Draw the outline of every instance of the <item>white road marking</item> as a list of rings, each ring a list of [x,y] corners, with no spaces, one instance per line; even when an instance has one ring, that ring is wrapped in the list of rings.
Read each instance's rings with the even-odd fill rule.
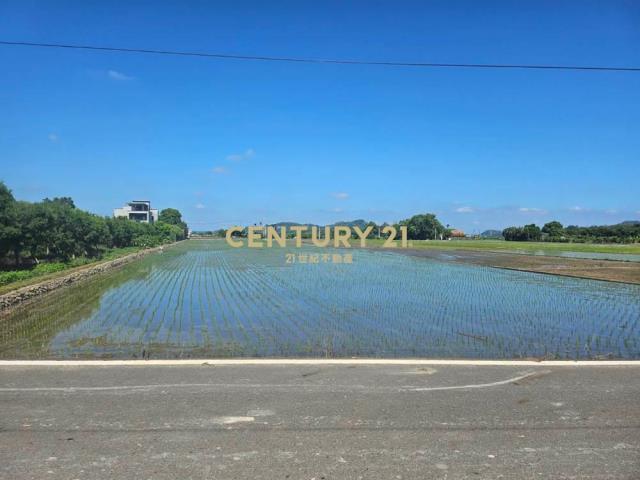
[[[245,388],[258,389],[262,388],[315,389],[327,390],[326,388],[372,391],[381,390],[390,391],[419,392],[449,390],[485,388],[503,385],[521,380],[536,375],[544,374],[550,371],[544,371],[530,372],[504,380],[481,384],[472,384],[453,386],[431,387],[407,386],[397,387],[382,387],[362,385],[335,385],[329,386],[322,384],[248,384],[244,383],[240,384],[192,383],[164,384],[132,385],[88,387],[71,386],[63,387],[1,387],[0,392],[64,392],[69,393],[89,391],[148,391],[154,389],[185,388]]]
[[[437,371],[437,370],[433,368],[429,367],[421,367],[414,370],[393,372],[395,373],[392,374],[399,375],[432,375],[438,372]]]
[[[252,409],[254,410],[249,410],[247,413],[248,416],[257,417],[270,416],[275,415],[275,412],[271,410],[267,409]]]
[[[451,390],[468,389],[476,389],[493,387],[513,383],[535,375],[550,373],[550,371],[546,370],[545,371],[531,372],[504,380],[481,384],[473,384],[454,386],[432,387],[403,387],[407,390],[418,392]]]
[[[215,417],[212,419],[213,423],[223,424],[225,425],[237,423],[248,422],[252,422],[256,419],[251,416],[224,416],[222,417]]]
[[[143,390],[178,388],[247,388],[252,389],[271,388],[310,389],[314,388],[321,389],[327,389],[326,385],[318,384],[261,384],[239,383],[177,383],[175,384],[158,384],[136,385],[103,386],[93,387],[70,386],[64,387],[4,387],[0,388],[0,392],[68,392],[70,393],[78,391],[110,391]],[[338,388],[342,387],[352,389],[367,389],[366,385],[337,385]]]
[[[640,360],[586,360],[582,361],[560,360],[545,360],[541,361],[527,360],[457,360],[435,359],[277,359],[248,359],[208,359],[126,360],[0,360],[0,367],[43,366],[65,367],[104,366],[184,366],[193,365],[200,366],[204,365],[213,366],[243,366],[247,365],[258,366],[281,365],[412,365],[416,366],[423,365],[433,366],[437,365],[462,366],[572,366],[584,367],[597,366],[631,366],[640,367]]]

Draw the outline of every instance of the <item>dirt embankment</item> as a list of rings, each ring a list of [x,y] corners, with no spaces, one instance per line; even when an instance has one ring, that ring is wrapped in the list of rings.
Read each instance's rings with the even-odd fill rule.
[[[74,270],[63,276],[47,280],[31,285],[23,287],[0,296],[0,314],[6,314],[15,307],[25,302],[57,289],[64,287],[113,269],[131,262],[146,255],[157,252],[167,246],[142,250],[113,260],[83,267]]]
[[[483,251],[437,249],[395,249],[394,251],[408,255],[431,258],[439,260],[532,272],[608,281],[636,284],[640,284],[640,262],[633,262],[602,260],[570,258]]]

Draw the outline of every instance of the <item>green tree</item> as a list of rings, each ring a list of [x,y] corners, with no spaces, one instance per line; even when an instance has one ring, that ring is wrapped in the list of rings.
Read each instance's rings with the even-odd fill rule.
[[[523,232],[525,236],[525,240],[530,241],[537,241],[541,240],[541,229],[537,225],[533,224],[528,224],[523,227]]]
[[[163,243],[170,242],[174,242],[183,238],[183,229],[177,225],[173,225],[160,221],[153,225]]]
[[[108,249],[135,246],[155,246],[185,238],[186,225],[181,219],[180,212],[174,209],[166,209],[163,213],[168,222],[159,221],[154,224],[141,223],[121,218],[104,218],[76,208],[72,199],[68,197],[58,197],[33,203],[15,200],[10,190],[0,181],[0,258],[12,253],[17,266],[22,262],[23,257],[29,258],[33,262],[38,263],[43,259],[67,261],[78,256],[91,257],[100,257]]]
[[[502,236],[504,237],[506,241],[518,241],[522,239],[523,235],[522,228],[513,226],[511,227],[505,228],[502,232]]]
[[[65,260],[71,259],[78,255],[81,255],[84,249],[78,244],[78,239],[82,234],[76,214],[81,211],[77,211],[67,202],[47,201],[49,202],[42,202],[48,219],[48,235],[47,239],[49,252],[53,257]]]
[[[409,219],[401,221],[396,227],[406,225],[407,229],[408,238],[418,240],[433,239],[438,238],[446,233],[446,229],[435,216],[437,215],[430,213],[414,215]]]
[[[16,209],[16,202],[11,191],[4,183],[0,181],[0,255],[3,256],[12,250],[16,238],[19,234],[19,230],[17,226]]]
[[[523,227],[509,227],[503,230],[502,234],[506,241],[539,241],[541,238],[541,231],[539,227],[534,224],[530,224]]]
[[[40,259],[49,255],[49,241],[52,225],[51,216],[49,215],[45,204],[39,203],[17,202],[17,209],[19,221],[21,241],[20,249],[27,253],[29,257],[37,263],[39,263]]]
[[[176,209],[172,208],[167,208],[160,212],[158,220],[164,223],[177,226],[181,228],[184,233],[184,238],[187,235],[188,227],[186,223],[182,220],[182,216],[180,211]]]
[[[376,237],[377,239],[379,226],[374,222],[370,220],[362,230],[365,231],[367,227],[372,227],[372,229],[367,238],[371,239]]]
[[[542,232],[546,234],[552,238],[558,238],[564,236],[564,227],[560,222],[556,221],[552,221],[545,224],[542,228]]]
[[[165,223],[173,225],[181,226],[184,222],[183,222],[181,213],[179,210],[172,208],[163,209],[160,213],[158,220]]]
[[[45,198],[42,203],[53,203],[65,206],[67,206],[71,208],[76,208],[73,199],[70,197],[54,197],[53,199]]]
[[[111,238],[112,246],[118,248],[128,247],[132,245],[135,233],[134,222],[132,222],[126,218],[121,217],[117,218],[108,218],[106,222]]]
[[[98,216],[79,210],[73,210],[71,215],[74,229],[73,233],[76,247],[75,248],[74,254],[90,257],[98,257],[108,249],[111,243],[110,233],[105,220]]]

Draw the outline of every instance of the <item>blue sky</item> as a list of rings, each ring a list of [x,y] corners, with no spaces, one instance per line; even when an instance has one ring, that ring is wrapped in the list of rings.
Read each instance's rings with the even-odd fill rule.
[[[21,200],[38,200],[47,196],[72,196],[79,207],[104,215],[130,199],[149,198],[156,207],[178,207],[194,229],[277,221],[326,222],[358,218],[390,222],[421,212],[436,212],[444,222],[469,231],[557,219],[570,224],[610,223],[640,218],[640,73],[395,68],[275,63],[44,49],[0,46],[0,176]],[[238,54],[399,61],[640,66],[640,3],[634,1],[430,2],[245,2],[63,2],[4,1],[0,3],[0,36],[2,40],[87,44],[122,47],[202,51]]]

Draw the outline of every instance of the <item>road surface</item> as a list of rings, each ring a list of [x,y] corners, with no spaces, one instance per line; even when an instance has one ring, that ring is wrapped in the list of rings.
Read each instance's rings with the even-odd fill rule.
[[[0,366],[0,477],[10,479],[148,479],[408,479],[511,478],[640,479],[640,366],[571,367],[519,365],[510,366],[318,364],[312,365],[40,366]]]

